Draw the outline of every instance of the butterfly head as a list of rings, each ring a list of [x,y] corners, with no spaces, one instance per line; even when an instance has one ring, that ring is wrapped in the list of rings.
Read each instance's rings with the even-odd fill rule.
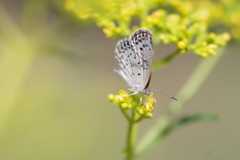
[[[148,96],[149,96],[153,93],[152,92],[150,88],[146,88],[141,92],[144,94]]]

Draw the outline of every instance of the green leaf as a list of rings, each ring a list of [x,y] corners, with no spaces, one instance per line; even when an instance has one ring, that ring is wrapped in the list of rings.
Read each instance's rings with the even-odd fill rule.
[[[173,131],[190,123],[202,121],[217,121],[221,119],[220,115],[211,113],[197,113],[197,114],[185,116],[182,118],[178,120],[173,123],[172,123],[162,132],[161,137],[165,137],[166,136]]]

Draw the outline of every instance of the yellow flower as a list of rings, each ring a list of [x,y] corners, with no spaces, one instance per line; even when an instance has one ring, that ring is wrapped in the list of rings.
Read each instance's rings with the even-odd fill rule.
[[[108,97],[108,98],[110,101],[114,101],[115,100],[115,96],[113,94],[109,94]]]
[[[132,95],[139,98],[133,100],[133,97],[129,95],[126,91],[122,90],[119,90],[118,95],[109,94],[108,97],[109,100],[114,104],[120,107],[125,110],[128,109],[136,109],[136,112],[140,115],[144,115],[144,117],[149,118],[150,118],[149,115],[153,116],[151,112],[154,110],[154,107],[153,107],[156,102],[157,101],[153,98],[153,94],[146,96],[147,100],[142,104],[138,104],[140,103],[140,97],[136,95]],[[144,99],[145,99],[145,97],[141,97]]]
[[[184,41],[179,41],[177,44],[178,48],[183,50],[184,49],[185,49],[187,45],[186,44]]]
[[[232,38],[231,37],[229,33],[225,32],[222,34],[222,36],[223,40],[228,41]]]

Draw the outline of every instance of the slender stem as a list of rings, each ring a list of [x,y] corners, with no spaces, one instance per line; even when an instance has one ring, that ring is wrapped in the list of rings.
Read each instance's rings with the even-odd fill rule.
[[[141,121],[143,118],[144,120],[144,116],[140,116],[139,118],[135,120],[135,123],[137,123]]]
[[[165,58],[154,62],[153,67],[154,70],[162,68],[164,66],[174,59],[174,58],[180,54],[180,50],[178,49],[171,54],[166,57]]]
[[[164,137],[162,135],[163,132],[166,128],[171,122],[175,115],[181,111],[184,106],[194,95],[206,79],[222,56],[223,52],[220,51],[218,56],[212,57],[202,60],[192,75],[183,87],[179,93],[177,97],[180,100],[176,101],[172,101],[169,112],[161,117],[159,119],[155,125],[153,126],[142,140],[139,145],[137,149],[137,152],[138,156],[139,156],[145,153],[153,147],[163,140]]]
[[[135,156],[135,147],[136,139],[137,127],[137,123],[135,123],[135,119],[134,121],[136,115],[136,111],[134,108],[132,111],[132,116],[130,121],[129,122],[128,132],[127,139],[127,145],[126,149],[127,153],[126,160],[134,160]]]
[[[131,120],[125,109],[124,109],[121,107],[119,107],[125,118],[130,122]]]

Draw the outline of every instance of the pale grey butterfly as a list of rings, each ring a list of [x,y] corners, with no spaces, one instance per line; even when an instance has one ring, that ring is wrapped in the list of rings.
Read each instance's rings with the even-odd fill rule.
[[[148,30],[139,29],[133,33],[129,38],[125,38],[119,41],[118,42],[116,46],[115,53],[115,57],[118,63],[119,68],[114,70],[116,72],[127,82],[130,87],[129,91],[130,89],[133,93],[129,95],[136,95],[134,94],[142,93],[148,96],[151,94],[151,89],[149,88],[148,87],[150,83],[152,72],[153,51],[152,36],[151,32]],[[176,98],[169,96],[164,93],[163,94],[171,98],[176,100]]]

